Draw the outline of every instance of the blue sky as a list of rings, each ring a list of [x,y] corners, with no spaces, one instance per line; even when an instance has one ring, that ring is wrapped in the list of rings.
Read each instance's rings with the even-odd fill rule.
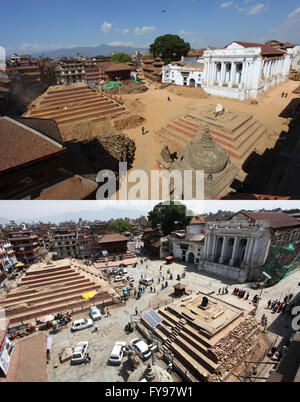
[[[17,0],[13,2],[2,2],[1,8],[2,20],[0,27],[1,45],[7,48],[8,54],[14,51],[25,53],[52,50],[63,47],[88,46],[95,46],[103,43],[112,44],[121,44],[137,46],[148,46],[156,37],[167,33],[178,34],[190,43],[193,48],[205,47],[209,45],[216,46],[223,46],[233,40],[262,42],[271,39],[275,39],[300,43],[300,0],[214,0],[210,1],[202,0],[116,0],[112,1],[102,0],[21,0]]]

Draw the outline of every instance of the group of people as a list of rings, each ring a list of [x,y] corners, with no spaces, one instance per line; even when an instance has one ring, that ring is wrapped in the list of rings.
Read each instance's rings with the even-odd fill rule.
[[[285,296],[285,297],[283,301],[278,300],[268,300],[267,309],[269,309],[273,311],[273,313],[278,313],[283,312],[286,310],[287,306],[291,299],[292,299],[293,295],[291,295],[293,294]]]
[[[289,93],[282,92],[281,97],[283,97],[287,98],[288,94]]]
[[[220,288],[218,292],[218,295],[224,294],[228,294],[228,286],[225,287],[221,288]]]
[[[249,292],[245,292],[247,291],[242,289],[236,288],[233,290],[233,294],[239,297],[240,298],[245,298],[245,300],[248,300],[249,296]],[[254,298],[253,303],[257,303],[258,299],[256,301],[256,296],[255,299]]]

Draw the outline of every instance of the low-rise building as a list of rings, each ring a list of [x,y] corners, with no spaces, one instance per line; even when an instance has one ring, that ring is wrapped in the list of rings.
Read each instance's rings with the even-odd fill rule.
[[[61,259],[70,257],[73,258],[80,258],[80,246],[78,236],[78,232],[74,230],[63,229],[61,230],[56,230],[53,234],[53,242],[52,249],[56,256]]]

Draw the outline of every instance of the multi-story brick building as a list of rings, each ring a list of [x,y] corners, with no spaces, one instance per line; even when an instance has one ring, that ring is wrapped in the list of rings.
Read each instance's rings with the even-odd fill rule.
[[[26,87],[33,86],[42,84],[41,83],[41,72],[38,60],[37,59],[33,59],[28,55],[22,55],[19,59],[14,66],[15,72],[15,73],[21,80],[25,88]]]
[[[82,61],[75,59],[64,58],[60,60],[60,61],[56,67],[56,72],[57,84],[69,85],[70,84],[84,82],[85,80],[85,70]]]
[[[39,243],[39,237],[31,230],[19,230],[15,231],[10,231],[6,233],[6,235],[12,246],[15,252],[17,259],[27,265],[34,264],[42,259],[42,250]]]
[[[70,257],[75,258],[80,258],[80,251],[78,237],[78,232],[74,230],[62,229],[60,230],[56,230],[53,234],[53,242],[52,249],[58,258],[66,258]]]
[[[5,238],[0,228],[0,284],[7,276],[7,274],[11,273],[15,268],[17,263],[17,260],[11,242]]]

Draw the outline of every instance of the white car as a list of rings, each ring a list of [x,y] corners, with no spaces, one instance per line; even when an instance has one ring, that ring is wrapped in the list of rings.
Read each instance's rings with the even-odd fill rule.
[[[121,268],[121,269],[123,273],[123,274],[127,274],[128,272],[129,271],[125,268]]]
[[[73,354],[71,359],[71,363],[75,364],[84,362],[87,356],[88,346],[88,341],[81,341],[83,342],[79,342],[74,349]]]
[[[115,275],[114,282],[119,282],[123,280],[123,277],[119,275],[117,275],[116,277]]]
[[[101,314],[99,310],[96,306],[92,306],[90,309],[90,315],[93,321],[95,321],[101,319]]]
[[[121,364],[123,356],[123,349],[126,345],[126,342],[116,342],[114,346],[110,355],[109,359],[108,359],[111,364],[117,364],[117,365]]]
[[[139,339],[140,338],[134,338],[130,343],[130,348],[135,351],[136,351],[139,356],[142,360],[146,360],[147,359],[151,356],[152,352],[150,350],[148,346],[144,341]]]
[[[133,276],[127,276],[128,283],[129,282],[134,282],[135,280]]]
[[[74,321],[72,326],[71,329],[73,331],[81,330],[87,328],[92,327],[93,325],[93,321],[90,319],[79,319]]]

